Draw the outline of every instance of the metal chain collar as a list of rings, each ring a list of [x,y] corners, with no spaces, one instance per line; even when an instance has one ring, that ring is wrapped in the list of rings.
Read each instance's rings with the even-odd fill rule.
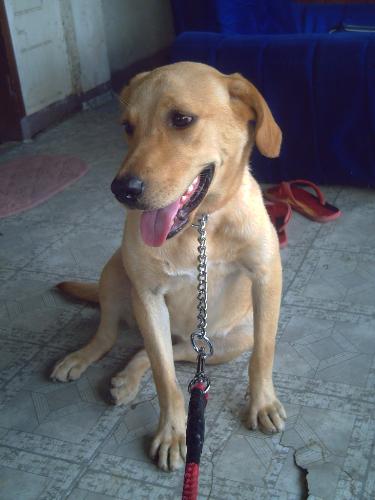
[[[207,335],[207,266],[206,243],[207,236],[206,233],[206,224],[209,216],[205,214],[198,219],[198,224],[191,225],[198,229],[198,264],[197,268],[198,272],[197,301],[197,308],[198,312],[197,319],[197,330],[191,334],[191,340],[194,350],[198,353],[196,374],[189,384],[189,392],[196,383],[200,382],[205,384],[204,393],[208,392],[210,385],[210,379],[205,373],[205,362],[206,358],[212,356],[214,351],[213,346]]]

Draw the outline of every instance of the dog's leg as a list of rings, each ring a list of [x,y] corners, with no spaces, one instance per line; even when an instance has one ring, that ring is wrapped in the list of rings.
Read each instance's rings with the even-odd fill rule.
[[[113,377],[111,381],[112,385],[111,392],[114,404],[126,404],[132,401],[137,395],[142,377],[150,367],[150,361],[146,351],[143,349],[135,355],[124,369]],[[246,323],[236,326],[225,336],[212,339],[214,347],[214,356],[207,358],[207,364],[217,364],[229,362],[245,352],[249,352],[253,344],[252,325],[250,321]],[[173,346],[173,355],[174,361],[186,361],[196,363],[197,355],[193,349],[190,341],[187,342],[179,342]]]
[[[266,432],[274,432],[283,430],[286,416],[284,408],[277,398],[273,387],[272,373],[275,345],[281,298],[281,267],[280,256],[276,254],[273,261],[253,272],[252,292],[254,316],[254,347],[249,366],[249,382],[250,402],[247,415],[247,425],[254,430],[259,426]]]
[[[242,354],[251,350],[253,346],[253,330],[252,319],[242,324],[236,326],[225,336],[211,339],[213,343],[214,353],[212,357],[207,358],[207,364],[217,364],[226,363],[235,359]],[[194,351],[194,363],[196,360],[196,354]],[[189,343],[190,350],[192,350],[191,343]]]
[[[112,348],[117,338],[120,320],[125,314],[125,317],[131,315],[130,304],[130,285],[122,263],[120,253],[116,252],[104,267],[99,284],[99,299],[101,311],[101,317],[99,326],[97,332],[87,345],[65,357],[56,364],[51,374],[51,378],[63,382],[78,379],[88,366],[99,359]]]
[[[160,414],[158,430],[152,442],[150,454],[152,458],[158,457],[158,466],[164,470],[174,470],[181,467],[186,456],[185,427],[186,418],[183,395],[177,383],[174,364],[170,328],[169,313],[163,295],[147,290],[139,291],[132,287],[132,304],[139,328],[143,336],[146,350],[149,358],[158,395],[160,408]]]

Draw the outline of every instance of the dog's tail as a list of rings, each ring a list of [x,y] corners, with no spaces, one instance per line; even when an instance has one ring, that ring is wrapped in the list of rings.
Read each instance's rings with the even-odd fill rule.
[[[65,281],[67,282],[62,282],[56,285],[58,289],[67,294],[76,298],[95,303],[99,303],[99,287],[97,283],[84,283],[69,281]]]

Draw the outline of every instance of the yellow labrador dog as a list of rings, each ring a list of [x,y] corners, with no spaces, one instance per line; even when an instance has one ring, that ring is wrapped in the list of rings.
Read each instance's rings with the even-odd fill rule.
[[[200,214],[209,214],[207,231],[209,290],[208,301],[209,313],[208,334],[213,341],[215,352],[209,363],[223,363],[253,349],[249,369],[249,404],[246,415],[248,427],[273,432],[283,429],[285,412],[274,391],[272,372],[281,293],[282,277],[278,239],[265,208],[259,186],[249,172],[248,161],[254,142],[262,154],[271,158],[280,155],[281,133],[264,99],[254,86],[239,74],[225,75],[204,64],[180,62],[137,75],[122,92],[123,120],[128,146],[128,152],[111,187],[117,199],[129,209],[122,244],[103,269],[99,285],[68,282],[60,284],[60,288],[73,295],[100,303],[101,319],[97,332],[87,345],[56,363],[51,377],[62,382],[76,379],[94,362],[112,348],[118,334],[120,320],[125,319],[130,326],[137,325],[143,337],[145,349],[138,352],[126,367],[112,379],[111,393],[115,404],[129,403],[136,396],[142,377],[151,365],[160,405],[160,422],[151,447],[151,457],[157,457],[159,468],[172,471],[181,465],[185,456],[185,413],[184,398],[176,380],[174,361],[196,361],[189,337],[196,327],[196,292],[197,232],[192,226]]]

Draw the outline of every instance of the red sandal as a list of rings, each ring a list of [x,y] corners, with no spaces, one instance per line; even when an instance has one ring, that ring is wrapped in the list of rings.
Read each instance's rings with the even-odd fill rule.
[[[289,205],[283,202],[277,201],[279,202],[266,201],[265,204],[267,211],[274,226],[277,232],[279,241],[280,248],[283,248],[287,245],[288,241],[287,235],[285,229],[291,217],[292,213],[291,209]]]
[[[325,201],[323,194],[316,184],[310,181],[304,180],[294,180],[287,182],[283,182],[278,185],[268,189],[264,194],[266,199],[272,201],[281,201],[290,205],[295,210],[304,216],[316,222],[327,222],[337,218],[342,214],[339,209]],[[311,188],[315,191],[316,196],[302,188],[306,186]]]

